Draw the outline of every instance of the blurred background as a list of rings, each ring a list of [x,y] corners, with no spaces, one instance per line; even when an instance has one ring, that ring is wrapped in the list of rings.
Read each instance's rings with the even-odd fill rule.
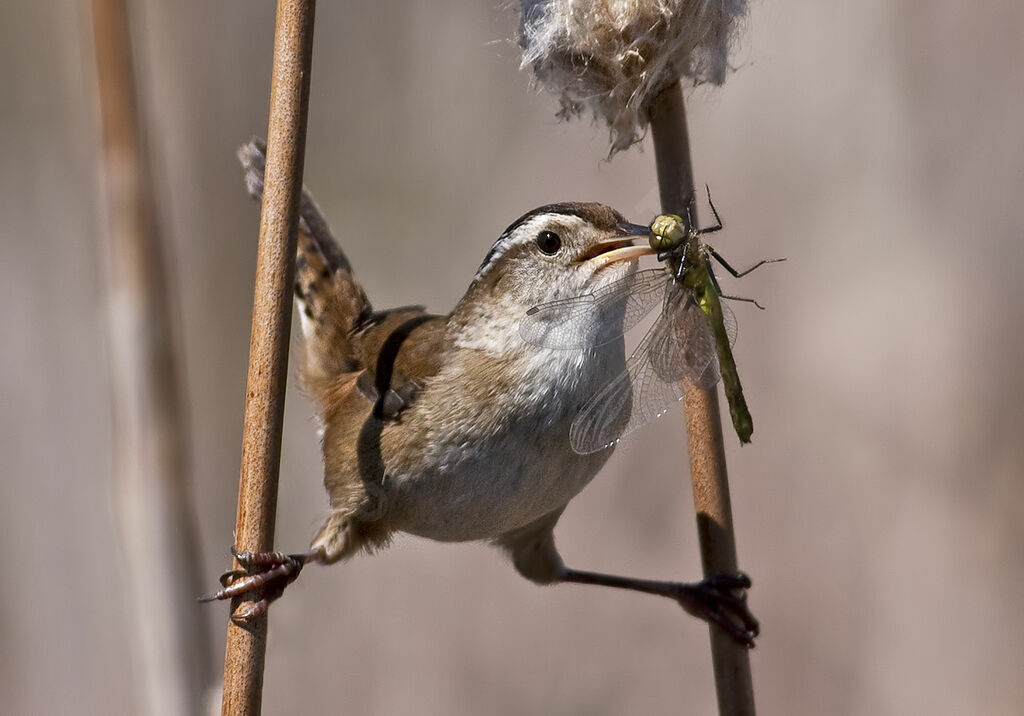
[[[732,496],[741,566],[755,578],[750,604],[764,627],[751,661],[761,714],[1016,714],[1024,710],[1024,439],[1024,282],[1024,130],[1024,4],[868,1],[829,6],[781,0],[754,4],[726,86],[687,92],[697,182],[710,184],[727,229],[714,242],[736,267],[775,255],[789,258],[725,288],[765,302],[767,312],[739,304],[737,358],[756,426],[753,444],[742,449],[727,429]],[[0,45],[1,334],[0,483],[0,688],[6,713],[131,714],[139,711],[131,612],[112,498],[111,411],[100,233],[99,134],[89,14],[82,3],[3,3]],[[518,64],[516,9],[490,0],[394,4],[361,0],[318,7],[305,177],[377,306],[423,303],[441,313],[455,304],[496,235],[522,211],[553,200],[598,200],[646,222],[658,209],[650,141],[606,163],[607,133],[587,122],[558,123],[553,99],[535,92]],[[480,714],[709,714],[716,709],[706,627],[664,600],[594,588],[533,586],[485,544],[444,545],[401,536],[389,551],[326,569],[310,568],[272,611],[264,696],[265,713]],[[234,153],[241,141],[266,132],[274,4],[246,0],[145,2],[133,17],[139,74],[176,300],[192,443],[191,466],[206,583],[228,566],[235,511],[258,211],[244,191]],[[681,418],[676,411],[623,443],[601,475],[569,508],[555,533],[568,564],[661,579],[697,579],[700,569]],[[277,537],[280,549],[302,550],[327,511],[312,409],[291,381],[287,402]],[[202,606],[210,636],[211,689],[219,681],[227,606]]]

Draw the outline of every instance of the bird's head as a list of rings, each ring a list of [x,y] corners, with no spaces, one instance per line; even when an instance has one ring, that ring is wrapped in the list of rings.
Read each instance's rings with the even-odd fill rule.
[[[454,311],[452,318],[462,346],[482,348],[495,353],[504,353],[523,344],[516,328],[522,317],[534,306],[591,292],[622,278],[636,269],[636,260],[653,252],[646,239],[649,235],[649,227],[629,223],[622,215],[610,207],[597,203],[563,203],[543,206],[526,213],[506,229],[494,244],[479,268],[469,289]]]

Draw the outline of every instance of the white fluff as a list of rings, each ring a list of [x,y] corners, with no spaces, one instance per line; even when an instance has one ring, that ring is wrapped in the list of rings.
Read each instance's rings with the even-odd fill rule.
[[[569,118],[589,109],[596,119],[603,119],[610,126],[612,155],[639,141],[647,124],[646,110],[650,102],[661,90],[685,77],[696,83],[723,84],[727,73],[729,50],[740,20],[746,16],[748,0],[522,0],[523,14],[519,39],[523,50],[522,66],[531,68],[540,82],[560,99],[560,117]]]

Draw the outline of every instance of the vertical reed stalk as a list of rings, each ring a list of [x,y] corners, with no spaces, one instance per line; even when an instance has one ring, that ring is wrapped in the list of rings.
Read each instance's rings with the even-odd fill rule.
[[[302,184],[315,7],[315,0],[278,0],[275,32],[267,158],[259,240],[243,434],[243,441],[235,545],[242,551],[270,551],[273,545],[296,250],[296,235]],[[242,621],[228,621],[222,715],[256,714],[260,713],[268,618],[265,614]],[[232,601],[232,615],[239,606],[241,597]]]
[[[686,384],[684,399],[687,439],[704,576],[735,572],[738,566],[732,518],[717,388],[705,390]],[[663,212],[684,216],[694,194],[693,174],[683,96],[679,83],[675,83],[656,96],[649,113],[654,143],[661,203]],[[748,649],[731,638],[713,623],[710,627],[711,646],[719,710],[723,716],[753,716],[755,709]],[[691,219],[697,223],[696,212],[691,207]]]
[[[128,631],[133,635],[142,702],[136,711],[168,716],[200,713],[204,689],[210,678],[210,645],[194,600],[201,583],[195,518],[189,487],[189,442],[178,367],[173,304],[155,212],[155,193],[146,150],[144,124],[139,107],[127,0],[92,0],[91,9],[102,138],[102,174],[107,204],[105,229],[102,233],[106,267],[110,370],[113,416],[115,508],[119,522],[133,622]]]

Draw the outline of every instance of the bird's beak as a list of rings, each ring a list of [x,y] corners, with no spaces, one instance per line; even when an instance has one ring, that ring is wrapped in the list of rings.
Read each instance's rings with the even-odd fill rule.
[[[650,226],[635,224],[628,222],[623,222],[618,225],[619,234],[624,236],[641,237],[649,237],[651,232]]]
[[[598,242],[583,256],[583,260],[595,264],[595,268],[602,268],[613,263],[637,260],[643,256],[657,254],[646,241],[641,245],[634,245],[634,240],[641,237],[647,239],[650,235],[650,228],[642,225],[627,223],[623,223],[618,226],[618,231],[614,236]]]

